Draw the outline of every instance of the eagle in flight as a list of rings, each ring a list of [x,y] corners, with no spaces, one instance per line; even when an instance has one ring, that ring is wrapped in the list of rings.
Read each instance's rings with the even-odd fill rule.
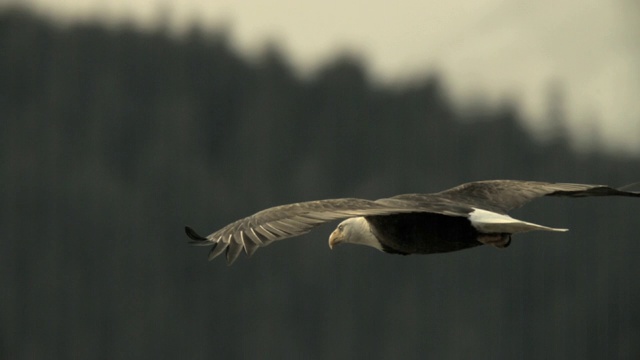
[[[491,180],[466,183],[441,192],[428,194],[406,194],[380,199],[374,201],[354,198],[329,199],[296,203],[268,208],[248,217],[236,221],[205,237],[198,235],[191,227],[184,227],[193,245],[210,246],[209,261],[225,252],[228,265],[232,264],[243,250],[249,255],[274,241],[301,235],[322,224],[336,220],[343,220],[329,236],[329,248],[341,243],[348,243],[369,246],[388,253],[405,255],[450,252],[486,244],[501,248],[509,246],[513,234],[539,230],[561,232],[568,229],[553,228],[519,220],[506,215],[508,211],[519,207],[538,197],[549,196],[583,197],[592,196],[619,196],[640,197],[640,192],[630,190],[640,183],[626,186],[618,189],[602,185],[595,185],[509,180]]]

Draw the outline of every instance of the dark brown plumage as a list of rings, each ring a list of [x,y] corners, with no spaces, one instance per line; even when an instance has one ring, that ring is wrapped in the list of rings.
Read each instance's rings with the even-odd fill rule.
[[[636,184],[619,189],[601,185],[594,185],[508,180],[491,180],[464,184],[438,193],[428,194],[406,194],[373,201],[353,198],[333,199],[305,202],[273,207],[232,223],[206,237],[202,237],[189,227],[185,229],[193,245],[213,246],[209,256],[209,260],[225,252],[229,264],[233,263],[243,249],[250,256],[258,247],[265,246],[274,241],[304,234],[320,224],[346,218],[330,236],[329,246],[342,242],[371,246],[386,252],[402,254],[448,252],[486,244],[502,247],[509,246],[512,234],[534,230],[555,231],[567,231],[513,219],[505,213],[541,196],[585,197],[590,196],[619,196],[640,197]]]

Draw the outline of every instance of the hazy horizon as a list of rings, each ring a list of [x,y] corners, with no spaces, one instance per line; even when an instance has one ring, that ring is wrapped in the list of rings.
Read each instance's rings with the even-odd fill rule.
[[[28,0],[38,11],[71,21],[95,19],[111,22],[133,21],[143,27],[155,27],[160,21],[169,22],[163,25],[180,32],[195,23],[206,29],[226,28],[238,49],[250,56],[259,53],[266,44],[275,42],[302,74],[308,74],[341,53],[350,52],[363,59],[375,81],[397,83],[435,71],[443,74],[447,89],[460,105],[476,97],[490,104],[497,104],[507,99],[518,103],[533,130],[541,134],[548,125],[543,119],[549,110],[550,92],[561,92],[566,120],[578,144],[596,130],[610,150],[640,151],[640,103],[637,99],[640,92],[640,51],[635,40],[640,34],[640,10],[632,1],[619,0],[612,3],[573,0],[560,3],[549,1],[506,2],[498,0],[485,0],[478,2],[406,1],[401,9],[385,1],[333,1],[300,4],[285,0],[276,0],[265,3],[257,0],[208,2],[195,0],[182,1],[156,0],[120,1],[85,0],[73,1]]]

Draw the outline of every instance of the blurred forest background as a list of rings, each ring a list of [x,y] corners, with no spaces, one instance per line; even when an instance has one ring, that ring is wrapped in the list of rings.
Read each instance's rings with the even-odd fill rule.
[[[21,10],[5,9],[0,14],[0,185],[0,359],[65,358],[118,359],[271,358],[475,358],[640,358],[640,245],[638,241],[640,202],[629,199],[543,199],[515,212],[515,216],[547,225],[571,228],[568,234],[523,234],[505,251],[484,247],[449,254],[426,256],[390,256],[365,247],[345,246],[329,251],[326,242],[333,223],[309,235],[274,244],[227,267],[223,260],[207,262],[205,250],[188,246],[182,227],[188,223],[205,234],[263,208],[283,203],[342,196],[377,198],[408,192],[434,192],[472,180],[505,178],[621,185],[640,180],[640,155],[615,155],[599,145],[596,133],[590,151],[573,150],[563,123],[561,100],[550,102],[551,136],[542,139],[529,134],[514,102],[496,108],[475,104],[462,111],[451,104],[438,73],[395,87],[373,84],[358,58],[341,56],[309,78],[300,79],[274,45],[253,61],[236,54],[225,33],[205,33],[196,29],[181,39],[162,31],[142,32],[131,26],[108,28],[92,24],[64,26]]]

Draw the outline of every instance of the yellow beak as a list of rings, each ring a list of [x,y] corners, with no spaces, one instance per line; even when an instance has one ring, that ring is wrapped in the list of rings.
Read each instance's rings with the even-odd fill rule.
[[[332,250],[334,246],[341,242],[341,234],[336,228],[331,234],[329,238],[329,242],[328,242],[330,250],[331,248]]]

